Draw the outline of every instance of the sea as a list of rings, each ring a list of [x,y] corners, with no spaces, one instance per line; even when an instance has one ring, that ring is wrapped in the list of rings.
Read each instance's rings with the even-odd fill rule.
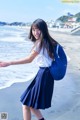
[[[32,46],[33,46],[33,43],[28,39],[29,31],[25,26],[25,28],[17,26],[0,26],[0,62],[3,61],[11,61],[21,59],[26,57],[30,54]],[[1,67],[0,70],[0,89],[2,89],[10,86],[15,83],[19,82],[23,82],[28,81],[34,78],[39,68],[38,67],[36,64],[36,60],[35,59],[32,63],[19,65],[14,65],[6,67]]]

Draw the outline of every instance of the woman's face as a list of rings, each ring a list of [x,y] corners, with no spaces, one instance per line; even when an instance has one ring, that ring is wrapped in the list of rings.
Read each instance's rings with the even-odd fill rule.
[[[33,26],[32,29],[32,33],[36,40],[40,40],[41,38],[41,32],[37,27]]]

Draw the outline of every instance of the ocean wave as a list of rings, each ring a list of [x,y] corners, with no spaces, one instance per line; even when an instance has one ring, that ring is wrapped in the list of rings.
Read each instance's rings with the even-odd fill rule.
[[[27,31],[20,28],[12,27],[1,27],[0,30],[2,33],[0,33],[0,61],[7,61],[14,60],[24,57],[28,55],[31,49],[33,44],[32,43],[32,42],[27,39],[25,40],[26,35],[28,35],[28,32]],[[34,77],[37,72],[37,67],[35,63],[35,60],[33,63],[24,65],[19,65],[11,66],[3,68],[0,68],[0,89],[2,89],[10,86],[15,83],[19,82],[23,82],[28,81],[34,78]],[[2,34],[3,36],[3,37],[1,36]],[[10,33],[10,37],[9,35]]]
[[[11,86],[12,84],[17,83],[29,81],[33,79],[34,79],[34,78],[36,74],[37,73],[33,74],[32,74],[28,76],[24,79],[21,79],[21,82],[19,78],[13,79],[11,77],[11,80],[7,79],[9,80],[5,80],[4,82],[1,83],[0,81],[0,89],[3,89]]]

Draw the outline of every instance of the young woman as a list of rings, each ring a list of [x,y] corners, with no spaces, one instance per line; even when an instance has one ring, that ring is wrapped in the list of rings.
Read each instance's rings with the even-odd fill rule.
[[[0,62],[0,67],[5,67],[11,65],[25,64],[28,63],[32,62],[35,58],[37,59],[37,63],[39,66],[39,70],[37,74],[31,83],[22,95],[20,99],[21,103],[22,101],[23,112],[23,116],[24,120],[31,120],[31,112],[33,112],[39,120],[44,120],[44,118],[41,113],[39,109],[45,109],[51,107],[51,101],[53,92],[54,84],[54,80],[51,75],[50,73],[49,66],[51,66],[51,64],[54,58],[53,48],[54,50],[54,48],[58,43],[50,36],[47,25],[45,21],[41,19],[36,19],[31,26],[29,37],[29,40],[30,38],[33,43],[34,41],[34,45],[31,52],[29,56],[25,58],[19,60],[6,62]]]

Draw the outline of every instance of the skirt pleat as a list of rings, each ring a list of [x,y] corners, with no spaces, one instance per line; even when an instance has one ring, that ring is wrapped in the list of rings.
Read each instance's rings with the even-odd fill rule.
[[[53,92],[54,84],[54,80],[51,75],[50,72],[49,68],[40,68],[35,78],[34,79],[22,95],[20,100],[24,106],[25,105],[36,109],[45,109],[51,107],[51,101]]]

